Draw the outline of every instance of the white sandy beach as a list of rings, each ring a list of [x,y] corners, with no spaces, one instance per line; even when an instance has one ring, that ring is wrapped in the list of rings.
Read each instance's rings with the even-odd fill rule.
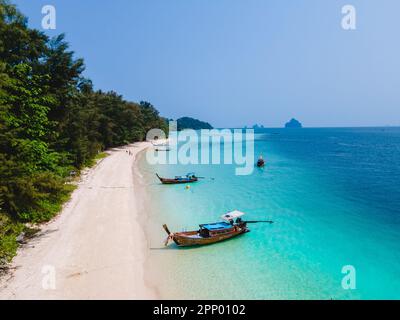
[[[153,299],[157,297],[154,289],[147,286],[144,280],[144,266],[148,248],[145,234],[141,225],[139,215],[145,213],[138,209],[133,178],[134,163],[136,155],[150,145],[149,143],[140,143],[109,151],[110,155],[83,176],[79,186],[58,217],[43,227],[40,235],[19,249],[12,265],[12,271],[0,280],[0,299]],[[129,155],[125,150],[130,150],[134,155]],[[55,278],[54,289],[51,281]]]

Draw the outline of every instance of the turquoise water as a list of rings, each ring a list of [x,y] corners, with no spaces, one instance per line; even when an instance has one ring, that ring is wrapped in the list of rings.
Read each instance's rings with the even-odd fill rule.
[[[305,129],[297,130],[269,129],[256,135],[255,154],[263,154],[267,161],[265,169],[256,169],[251,176],[235,176],[233,165],[148,165],[143,155],[140,161],[152,206],[149,215],[148,228],[151,250],[148,272],[164,298],[203,299],[400,299],[400,128],[364,128],[359,129]],[[197,229],[198,224],[218,221],[221,214],[234,209],[245,211],[247,220],[271,219],[275,221],[274,225],[260,224],[250,225],[251,232],[229,241],[210,246],[188,249],[180,249],[173,245],[164,250],[162,243],[166,236],[161,227],[164,222],[174,231]],[[165,176],[183,174],[191,171],[208,178],[186,190],[184,186],[164,186],[159,184],[153,173],[157,172]],[[342,289],[342,266],[353,265],[356,271],[356,290]]]

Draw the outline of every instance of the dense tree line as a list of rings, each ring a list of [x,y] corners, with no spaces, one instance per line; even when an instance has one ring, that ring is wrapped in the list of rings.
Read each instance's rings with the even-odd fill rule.
[[[213,127],[207,122],[200,121],[200,120],[188,117],[182,117],[177,120],[177,128],[180,132],[180,130],[189,129],[199,130],[204,129],[213,129]]]
[[[26,18],[15,7],[6,0],[0,0],[0,264],[11,257],[16,248],[15,236],[25,228],[24,222],[38,222],[47,221],[56,214],[71,191],[71,186],[65,182],[71,171],[77,171],[91,162],[104,149],[143,140],[148,130],[152,128],[167,129],[166,122],[152,105],[146,102],[136,103],[125,101],[121,96],[114,92],[95,91],[90,80],[83,77],[84,60],[75,58],[63,35],[51,39],[41,32],[28,27]]]

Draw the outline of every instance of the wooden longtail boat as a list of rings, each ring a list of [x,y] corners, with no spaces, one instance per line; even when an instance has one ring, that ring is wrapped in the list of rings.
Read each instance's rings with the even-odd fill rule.
[[[197,182],[199,178],[194,175],[196,174],[192,173],[190,173],[185,176],[178,176],[172,179],[164,178],[160,177],[157,173],[156,175],[163,185],[164,184],[180,184]]]
[[[163,226],[168,235],[165,245],[167,246],[170,241],[174,241],[177,245],[182,247],[189,246],[198,246],[211,244],[229,239],[248,232],[250,231],[247,227],[248,222],[242,221],[240,217],[244,215],[244,213],[237,211],[233,211],[222,216],[223,222],[200,225],[200,229],[196,231],[181,232],[171,233],[166,225]],[[234,222],[235,218],[237,222]]]

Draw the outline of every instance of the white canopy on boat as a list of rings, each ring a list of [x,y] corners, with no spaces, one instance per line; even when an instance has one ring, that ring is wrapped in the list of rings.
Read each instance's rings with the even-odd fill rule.
[[[228,221],[228,222],[243,216],[245,213],[235,210],[236,211],[229,212],[225,214],[221,217],[222,219]]]

